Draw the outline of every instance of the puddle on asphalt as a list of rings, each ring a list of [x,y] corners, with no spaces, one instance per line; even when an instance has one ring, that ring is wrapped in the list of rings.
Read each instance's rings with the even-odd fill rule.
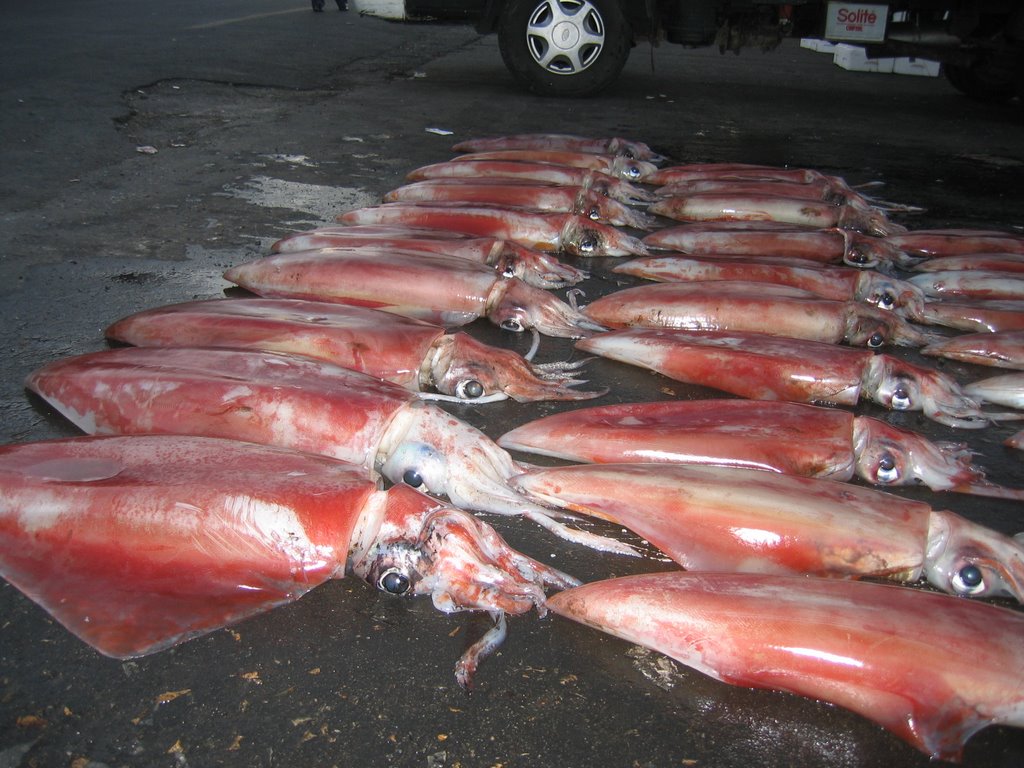
[[[359,187],[329,186],[295,182],[264,176],[255,176],[243,185],[226,187],[225,191],[230,195],[243,199],[252,204],[267,208],[281,208],[310,214],[311,218],[302,220],[311,224],[334,223],[337,215],[345,211],[380,204],[379,196]],[[300,223],[291,220],[289,224]]]

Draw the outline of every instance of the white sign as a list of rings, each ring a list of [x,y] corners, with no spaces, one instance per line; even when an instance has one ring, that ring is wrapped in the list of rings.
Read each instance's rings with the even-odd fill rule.
[[[888,13],[888,5],[841,2],[829,2],[826,17],[825,38],[832,40],[851,40],[863,42],[884,42]]]

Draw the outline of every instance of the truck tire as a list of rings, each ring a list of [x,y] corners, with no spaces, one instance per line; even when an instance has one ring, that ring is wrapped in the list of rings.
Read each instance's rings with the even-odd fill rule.
[[[628,58],[632,42],[632,35],[617,0],[509,0],[498,22],[499,49],[506,66],[515,78],[530,91],[547,96],[581,97],[591,95],[605,89],[618,78]]]
[[[943,64],[943,71],[947,80],[953,87],[973,100],[986,103],[999,103],[1007,101],[1013,97],[1017,89],[1014,81],[1003,72],[990,70],[982,60],[968,65],[949,63]]]

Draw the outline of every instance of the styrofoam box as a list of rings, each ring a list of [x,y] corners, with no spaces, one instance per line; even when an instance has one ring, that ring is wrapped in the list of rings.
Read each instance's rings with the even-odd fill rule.
[[[894,66],[894,58],[868,58],[863,47],[841,43],[836,45],[833,60],[835,64],[847,70],[871,72],[892,73]]]
[[[940,63],[936,61],[916,58],[901,57],[894,59],[893,72],[899,74],[920,76],[937,77],[940,71]]]
[[[829,41],[813,38],[802,38],[800,44],[802,48],[804,48],[819,52],[833,53],[836,46],[836,44]]]

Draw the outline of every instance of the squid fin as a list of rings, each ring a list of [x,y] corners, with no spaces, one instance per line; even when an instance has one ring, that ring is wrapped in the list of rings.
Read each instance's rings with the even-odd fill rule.
[[[59,553],[47,547],[26,548],[23,541],[0,557],[0,570],[5,578],[43,608],[72,633],[103,654],[117,658],[130,658],[154,653],[297,599],[315,585],[304,585],[299,589],[268,585],[241,585],[221,587],[213,584],[191,584],[188,590],[177,590],[169,583],[165,592],[151,587],[140,590],[133,585],[132,567],[127,564],[117,573],[98,575],[87,568],[67,564],[85,554],[74,548],[62,547]],[[55,557],[66,565],[58,570],[53,564]],[[181,574],[183,582],[194,581]]]

